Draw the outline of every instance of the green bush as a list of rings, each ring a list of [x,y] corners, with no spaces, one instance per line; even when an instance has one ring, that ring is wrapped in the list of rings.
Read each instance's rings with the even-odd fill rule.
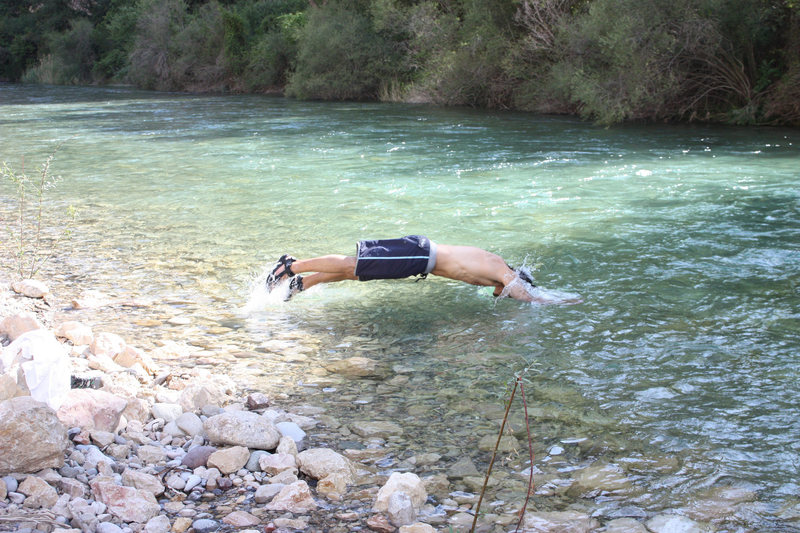
[[[93,82],[92,69],[95,59],[93,36],[94,25],[87,19],[82,18],[70,21],[70,27],[67,31],[49,33],[46,40],[47,55],[43,56],[37,66],[27,71],[23,78],[25,82],[56,84],[85,84]]]
[[[181,32],[186,25],[187,8],[183,0],[142,0],[134,37],[134,42],[129,59],[128,79],[139,87],[160,90],[174,90],[180,88],[178,76],[175,71],[178,51],[172,41],[174,36]]]
[[[124,80],[127,76],[129,64],[129,57],[133,48],[139,11],[139,5],[132,5],[124,4],[108,12],[96,29],[99,52],[99,58],[95,66],[96,75],[101,79],[112,80]]]
[[[388,53],[387,44],[374,29],[369,18],[362,13],[338,4],[330,3],[323,7],[312,9],[307,23],[301,33],[296,68],[289,78],[287,94],[298,98],[336,100],[357,99],[373,99],[377,97],[382,80],[387,76],[388,66],[386,60]]]

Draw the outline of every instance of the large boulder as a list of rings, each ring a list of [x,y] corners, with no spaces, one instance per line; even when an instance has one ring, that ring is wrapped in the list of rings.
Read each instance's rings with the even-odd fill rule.
[[[45,404],[26,396],[0,402],[0,474],[30,472],[38,471],[47,468],[60,468],[64,463],[64,454],[69,444],[66,429],[56,416],[56,412]]]
[[[252,449],[273,450],[277,447],[281,436],[271,421],[253,412],[241,411],[223,413],[210,417],[203,423],[208,439],[212,444],[242,446]]]
[[[115,432],[119,424],[121,415],[128,405],[126,400],[104,391],[92,389],[72,389],[58,411],[58,417],[67,427],[79,427],[91,431],[95,430]]]

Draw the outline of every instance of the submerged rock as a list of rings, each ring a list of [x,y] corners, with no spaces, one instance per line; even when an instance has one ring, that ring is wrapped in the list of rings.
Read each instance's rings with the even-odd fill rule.
[[[599,522],[588,515],[574,511],[564,511],[562,512],[548,512],[530,513],[526,514],[523,524],[523,528],[529,533],[552,533],[569,531],[571,533],[587,533],[599,527]]]
[[[689,518],[684,516],[673,514],[660,514],[646,522],[647,529],[655,533],[707,533],[709,529]]]

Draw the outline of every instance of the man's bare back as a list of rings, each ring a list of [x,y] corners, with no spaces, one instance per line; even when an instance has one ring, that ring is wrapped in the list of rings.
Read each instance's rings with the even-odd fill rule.
[[[508,296],[525,302],[546,301],[538,298],[528,290],[534,286],[526,275],[525,280],[499,256],[477,247],[436,244],[421,236],[408,236],[401,239],[359,241],[359,256],[329,255],[303,260],[299,260],[287,255],[282,256],[274,266],[266,281],[268,290],[272,290],[285,276],[290,278],[288,298],[317,284],[348,280],[391,279],[410,276],[431,274],[476,285],[494,287],[494,296]],[[403,262],[409,265],[414,264],[407,272],[401,269],[397,275],[387,273],[385,277],[371,274],[367,276],[362,266],[370,262],[377,271],[387,263],[397,263],[402,269],[406,266]],[[368,251],[365,242],[372,246]],[[303,277],[298,274],[312,273]]]

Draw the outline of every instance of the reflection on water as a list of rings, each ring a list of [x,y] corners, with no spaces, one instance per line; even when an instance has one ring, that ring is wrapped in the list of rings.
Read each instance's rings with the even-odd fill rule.
[[[206,97],[144,93],[126,90],[49,88],[0,85],[0,158],[41,162],[56,143],[68,138],[52,169],[65,178],[48,207],[48,216],[73,203],[82,209],[69,252],[48,265],[56,294],[65,300],[88,287],[153,303],[142,308],[108,308],[92,314],[93,320],[146,349],[170,340],[188,344],[192,356],[179,363],[223,368],[248,386],[287,396],[287,402],[324,406],[334,437],[358,445],[347,424],[363,419],[396,421],[404,433],[387,441],[394,453],[381,467],[414,469],[412,455],[432,452],[443,459],[418,471],[441,472],[466,455],[482,470],[489,456],[479,443],[497,432],[513,377],[524,372],[536,448],[537,510],[579,508],[604,520],[627,515],[642,520],[666,509],[701,517],[724,515],[720,530],[789,530],[798,524],[800,413],[797,403],[800,344],[800,185],[795,130],[638,126],[603,129],[566,119],[394,105],[305,103],[260,97]],[[300,257],[354,252],[356,239],[422,233],[441,243],[477,245],[504,256],[511,264],[533,263],[539,286],[582,296],[580,306],[545,306],[493,299],[482,289],[441,279],[331,284],[287,301],[251,292],[253,280],[283,252]],[[520,507],[525,489],[526,452],[506,457],[491,497],[507,510]],[[323,369],[331,360],[365,356],[382,363],[379,375],[353,379]],[[521,409],[513,409],[511,421],[515,436],[524,443]],[[0,198],[4,223],[9,215],[11,192],[3,183]],[[592,475],[606,478],[605,493],[585,489]],[[697,506],[706,501],[731,503],[724,513]],[[452,488],[476,491],[467,477]]]

